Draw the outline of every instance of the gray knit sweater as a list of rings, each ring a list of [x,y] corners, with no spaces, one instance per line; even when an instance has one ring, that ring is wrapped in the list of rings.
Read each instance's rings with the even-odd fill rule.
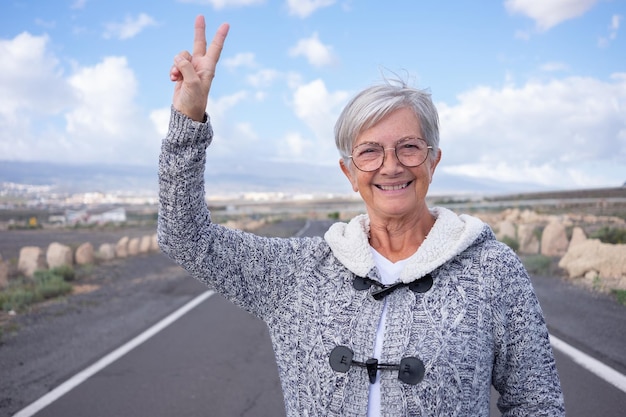
[[[355,360],[364,361],[373,355],[376,332],[384,302],[388,307],[381,363],[397,363],[408,355],[420,358],[425,366],[425,379],[413,386],[399,380],[397,371],[381,370],[381,409],[384,416],[488,416],[491,384],[502,394],[498,405],[506,416],[564,416],[563,398],[543,316],[527,274],[517,257],[508,247],[496,241],[490,228],[472,216],[459,216],[443,208],[431,209],[437,220],[427,238],[401,274],[401,280],[408,283],[430,272],[435,283],[426,293],[415,293],[405,286],[376,301],[369,290],[356,290],[353,285],[355,275],[380,280],[368,244],[369,221],[366,215],[332,226],[323,238],[266,238],[212,224],[205,200],[203,175],[206,149],[212,138],[211,124],[194,122],[172,109],[168,135],[163,141],[159,167],[160,201],[158,236],[161,249],[194,276],[244,309],[261,318],[268,325],[277,362],[288,416],[366,416],[370,381],[366,369],[354,366],[344,373],[334,371],[329,364],[329,353],[340,344],[353,350]]]

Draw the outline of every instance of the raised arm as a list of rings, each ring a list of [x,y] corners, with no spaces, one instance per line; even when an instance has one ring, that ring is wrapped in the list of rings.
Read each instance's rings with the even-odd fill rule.
[[[193,53],[191,54],[187,51],[183,51],[175,56],[173,65],[170,71],[170,80],[176,82],[173,99],[173,105],[175,109],[196,121],[203,121],[209,93],[217,64],[226,38],[230,27],[226,22],[219,27],[211,43],[207,48],[205,20],[203,16],[198,16],[195,21],[194,32]]]
[[[298,280],[296,273],[307,275],[305,265],[314,263],[313,250],[323,250],[310,239],[276,239],[264,238],[213,223],[205,200],[204,177],[207,149],[213,136],[210,120],[205,118],[207,99],[216,67],[229,27],[225,24],[218,29],[212,43],[207,48],[204,19],[199,16],[196,20],[193,54],[182,52],[176,56],[169,78],[176,83],[168,133],[162,142],[159,160],[159,194],[158,239],[161,250],[195,277],[246,310],[262,318],[274,314]]]

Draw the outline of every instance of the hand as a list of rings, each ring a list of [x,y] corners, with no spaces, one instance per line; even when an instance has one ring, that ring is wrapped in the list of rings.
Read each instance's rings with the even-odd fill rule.
[[[193,55],[186,51],[179,53],[174,59],[174,64],[170,71],[170,79],[176,82],[173,99],[174,108],[196,121],[202,121],[205,113],[211,84],[215,74],[215,70],[230,26],[224,22],[218,29],[211,43],[207,49],[205,30],[205,21],[203,16],[198,16],[195,21],[195,31],[193,47]]]

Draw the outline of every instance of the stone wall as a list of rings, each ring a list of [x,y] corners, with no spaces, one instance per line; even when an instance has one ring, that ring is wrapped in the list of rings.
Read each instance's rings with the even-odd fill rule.
[[[115,243],[107,243],[100,245],[99,249],[96,251],[91,243],[87,242],[80,245],[74,250],[70,246],[57,242],[51,243],[45,250],[35,246],[27,246],[20,249],[17,267],[17,274],[27,277],[33,277],[35,271],[49,269],[64,266],[85,265],[109,261],[119,258],[159,251],[156,234],[152,234],[135,239],[124,237]],[[0,290],[8,286],[10,275],[8,263],[0,257]]]

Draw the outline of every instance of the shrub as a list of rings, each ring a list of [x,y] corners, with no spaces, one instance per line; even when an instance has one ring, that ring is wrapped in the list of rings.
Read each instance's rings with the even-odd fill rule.
[[[0,309],[7,311],[13,310],[17,311],[37,302],[63,295],[71,292],[72,287],[65,278],[74,279],[74,270],[70,267],[68,268],[57,268],[50,270],[38,270],[34,272],[33,280],[28,281],[24,280],[16,282],[8,288],[0,293]]]
[[[338,220],[340,217],[340,213],[337,211],[333,211],[335,212],[331,212],[327,215],[329,219],[334,220]]]
[[[616,298],[619,303],[625,306],[626,306],[626,290],[622,290],[614,289],[612,291],[613,294]]]
[[[626,243],[626,229],[614,228],[608,226],[604,226],[595,232],[590,235],[590,238],[600,239],[599,240],[604,243],[615,244],[622,244]]]
[[[528,255],[523,258],[523,263],[530,275],[549,275],[552,271],[552,258],[547,256],[537,254],[539,255]]]
[[[52,298],[69,293],[72,289],[72,285],[67,282],[61,276],[57,275],[51,275],[49,279],[43,282],[36,286],[35,291],[35,299],[39,300],[43,300]]]
[[[72,266],[68,265],[64,265],[52,269],[51,272],[55,275],[57,275],[61,277],[66,281],[72,281],[76,278],[76,274],[74,269]]]
[[[4,291],[3,293],[0,293],[0,306],[3,311],[8,311],[12,310],[16,311],[21,309],[32,303],[36,302],[36,294],[31,290],[27,288],[23,287],[15,287]]]
[[[513,251],[517,252],[519,249],[519,242],[515,239],[509,236],[505,236],[500,240],[504,243],[510,247]]]

